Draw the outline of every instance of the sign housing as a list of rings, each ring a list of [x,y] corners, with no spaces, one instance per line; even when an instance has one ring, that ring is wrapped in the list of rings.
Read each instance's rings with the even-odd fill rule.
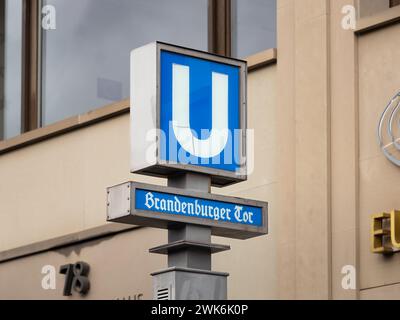
[[[211,227],[212,235],[238,239],[247,239],[267,234],[268,230],[267,222],[268,204],[265,202],[192,191],[182,189],[130,182],[107,188],[108,199],[107,214],[107,221],[167,229],[175,225],[185,223]],[[151,196],[146,199],[146,194]]]
[[[184,172],[194,172],[209,175],[214,186],[220,187],[247,180],[246,149],[246,84],[247,62],[159,42],[155,42],[132,51],[131,56],[131,172],[160,177],[165,177]]]

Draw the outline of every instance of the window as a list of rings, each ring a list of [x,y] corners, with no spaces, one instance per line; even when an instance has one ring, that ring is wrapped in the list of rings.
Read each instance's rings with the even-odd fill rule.
[[[0,2],[0,39],[4,39],[0,43],[0,98],[0,140],[9,138],[20,134],[21,130],[21,95],[22,41],[22,0],[8,0]]]
[[[276,0],[232,0],[232,46],[233,56],[241,58],[254,54],[263,50],[276,47],[276,15],[277,7]]]
[[[400,0],[390,0],[390,7],[394,7],[395,6],[400,5]]]
[[[0,0],[0,113],[0,141],[14,136],[103,106],[129,97],[130,50],[156,40],[209,51],[218,54],[242,58],[260,51],[276,46],[276,0],[69,0]]]
[[[373,15],[386,10],[393,7],[400,5],[400,0],[359,0],[358,6],[359,8],[359,17],[364,17]]]
[[[135,48],[157,40],[163,41],[204,50],[207,50],[207,24],[208,4],[207,0],[117,0],[46,0],[43,4],[55,6],[57,14],[56,30],[42,30],[42,90],[41,94],[42,108],[42,124],[46,125],[71,116],[129,97],[129,73],[130,51]]]

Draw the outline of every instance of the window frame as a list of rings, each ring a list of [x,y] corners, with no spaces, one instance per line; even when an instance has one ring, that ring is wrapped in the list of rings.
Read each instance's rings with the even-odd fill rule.
[[[40,4],[40,0],[23,0],[22,27],[23,32],[22,37],[22,82],[21,87],[22,91],[21,102],[21,134],[39,128],[39,106],[38,91],[39,54],[38,50],[39,44],[39,36]]]
[[[232,44],[231,37],[232,33],[231,22],[231,0],[209,0],[208,7],[209,7],[208,14],[208,51],[213,53],[230,57],[232,50]]]

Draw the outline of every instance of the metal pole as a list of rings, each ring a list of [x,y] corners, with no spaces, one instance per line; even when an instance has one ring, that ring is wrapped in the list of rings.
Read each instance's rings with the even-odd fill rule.
[[[168,244],[156,248],[150,249],[151,253],[168,254],[168,269],[153,273],[153,279],[154,299],[159,300],[227,300],[227,273],[213,272],[211,266],[211,254],[219,252],[229,250],[229,246],[211,244],[211,228],[189,224],[176,224],[169,227],[168,234]],[[211,178],[206,175],[191,173],[185,173],[168,178],[168,187],[178,188],[196,192],[210,193],[211,189]]]
[[[168,267],[180,267],[207,270],[211,270],[211,254],[209,250],[200,250],[193,247],[188,247],[187,249],[181,250],[173,251],[168,254]],[[207,227],[185,224],[170,228],[168,231],[168,242],[171,243],[178,241],[190,241],[208,244],[211,244],[211,228]],[[193,174],[189,173],[175,176],[168,178],[168,187],[180,188],[181,189],[205,192],[209,193],[211,190],[211,178],[205,175]]]

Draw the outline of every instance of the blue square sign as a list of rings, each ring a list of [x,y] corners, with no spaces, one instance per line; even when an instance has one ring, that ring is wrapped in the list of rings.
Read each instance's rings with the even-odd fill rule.
[[[191,172],[209,175],[214,186],[223,186],[247,180],[247,154],[246,139],[249,139],[246,124],[246,84],[247,66],[245,61],[230,58],[159,42],[155,42],[133,50],[131,54],[131,172],[162,177],[168,177],[177,173]]]
[[[203,59],[168,51],[161,51],[160,82],[161,89],[160,98],[160,128],[162,133],[160,158],[165,161],[187,165],[200,166],[233,172],[237,172],[241,168],[240,145],[240,67]]]

